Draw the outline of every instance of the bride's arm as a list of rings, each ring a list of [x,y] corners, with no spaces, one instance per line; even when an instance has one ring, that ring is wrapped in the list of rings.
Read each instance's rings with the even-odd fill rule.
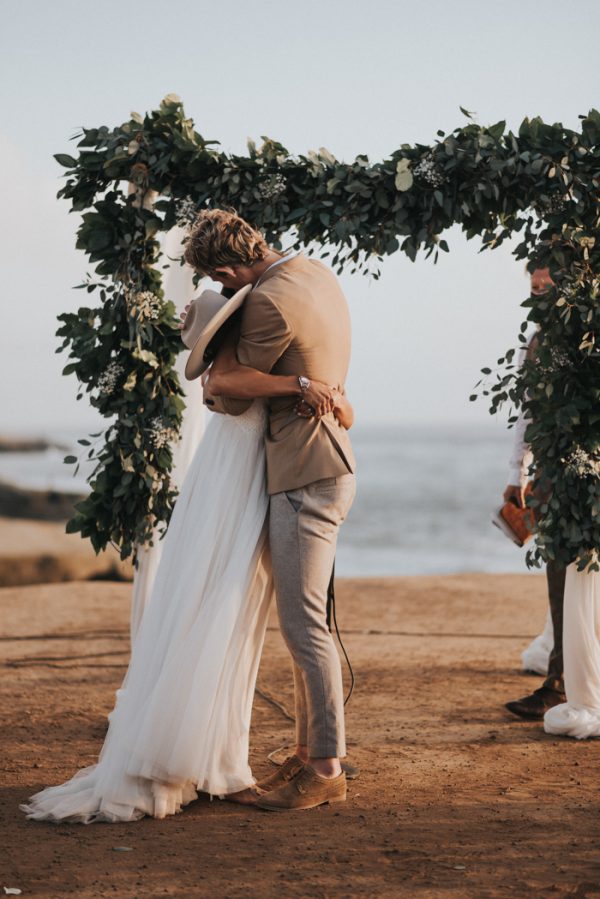
[[[334,398],[333,412],[340,425],[347,430],[351,428],[354,422],[354,410],[345,393],[345,389],[335,391]],[[299,417],[306,418],[311,418],[315,415],[313,409],[307,404],[305,400],[301,399],[296,406],[296,411]]]
[[[338,392],[333,411],[335,416],[342,427],[348,430],[351,428],[354,422],[354,411],[352,406],[348,399],[344,390],[343,392]]]
[[[237,360],[234,342],[227,340],[218,353],[210,368],[208,386],[211,394],[215,396],[226,396],[239,399],[249,399],[274,396],[300,396],[302,392],[299,385],[298,378],[294,376],[270,375],[248,367],[242,366]]]

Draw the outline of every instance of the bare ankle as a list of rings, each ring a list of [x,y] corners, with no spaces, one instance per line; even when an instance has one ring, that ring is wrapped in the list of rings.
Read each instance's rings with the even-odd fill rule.
[[[309,758],[308,763],[316,772],[319,776],[327,778],[334,778],[340,775],[342,772],[341,764],[339,758],[333,757],[328,758]]]
[[[302,762],[306,763],[309,757],[308,753],[308,749],[307,745],[303,745],[297,744],[295,749],[295,753]]]

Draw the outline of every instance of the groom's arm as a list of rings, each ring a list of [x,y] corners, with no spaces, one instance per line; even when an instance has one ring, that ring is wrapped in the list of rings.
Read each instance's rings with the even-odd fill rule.
[[[229,411],[232,403],[255,398],[290,397],[304,398],[320,417],[334,408],[336,389],[313,379],[307,390],[301,390],[297,375],[302,373],[284,375],[270,372],[292,342],[292,331],[276,304],[265,295],[261,293],[250,298],[244,312],[239,340],[236,347],[234,342],[225,342],[211,368],[207,388],[211,395],[204,400],[215,411]]]
[[[269,373],[277,361],[291,343],[292,333],[285,319],[274,302],[260,290],[256,290],[246,301],[236,353],[239,364],[235,373],[236,379],[243,378],[245,382],[243,393],[244,397],[257,396],[266,396],[263,385],[253,384],[250,369],[265,373]],[[204,402],[211,411],[233,414],[239,414],[247,409],[250,403],[248,399],[236,399],[226,395],[225,384],[219,384],[219,378],[215,371],[215,394],[211,393],[210,377],[204,393]],[[250,370],[244,376],[244,366]],[[257,386],[257,392],[253,393],[253,386]]]
[[[243,365],[238,361],[236,353],[236,342],[232,340],[226,342],[220,349],[211,367],[207,387],[213,396],[222,396],[243,399],[268,398],[279,396],[294,396],[301,397],[303,393],[297,375],[280,375],[263,372],[253,367]]]
[[[334,409],[337,392],[336,388],[311,378],[310,385],[302,390],[297,376],[307,374],[301,370],[287,375],[271,373],[274,367],[292,343],[293,331],[274,299],[261,290],[255,290],[245,304],[240,334],[235,353],[232,345],[229,349],[230,359],[226,359],[228,350],[224,347],[222,373],[217,392],[228,396],[253,397],[302,397],[319,418]],[[217,376],[221,360],[216,361]]]
[[[291,343],[293,335],[290,326],[274,301],[259,288],[252,293],[246,302],[242,322],[240,337],[237,347],[237,359],[243,365],[268,374]]]

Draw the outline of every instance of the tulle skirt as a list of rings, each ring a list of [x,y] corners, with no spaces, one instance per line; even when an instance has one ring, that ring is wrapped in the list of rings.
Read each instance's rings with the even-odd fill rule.
[[[265,480],[264,432],[265,412],[256,402],[247,413],[236,418],[214,415],[187,474],[165,540],[161,561],[133,648],[129,667],[110,717],[108,732],[97,764],[82,770],[66,783],[43,790],[21,807],[31,819],[125,822],[149,815],[160,817],[175,813],[197,796],[197,789],[218,796],[244,789],[254,783],[248,760],[248,740],[254,688],[273,590],[266,529],[268,502]]]
[[[536,636],[521,654],[522,668],[526,671],[532,671],[545,676],[547,675],[548,671],[549,658],[553,648],[554,639],[553,624],[550,611],[548,608],[544,629],[540,635]]]
[[[544,728],[547,733],[576,737],[580,739],[600,736],[600,572],[578,572],[575,563],[568,566],[566,575],[563,620],[563,646],[565,691],[567,701],[548,710],[544,718]]]

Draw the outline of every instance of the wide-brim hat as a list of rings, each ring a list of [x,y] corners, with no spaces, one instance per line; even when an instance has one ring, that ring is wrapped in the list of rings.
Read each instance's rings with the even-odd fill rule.
[[[205,290],[196,298],[192,302],[186,316],[181,336],[184,343],[191,351],[185,366],[185,376],[187,380],[193,380],[199,377],[207,368],[211,361],[210,357],[205,359],[206,349],[219,330],[236,311],[240,308],[253,286],[249,283],[236,292],[229,300],[222,294],[210,289]]]

